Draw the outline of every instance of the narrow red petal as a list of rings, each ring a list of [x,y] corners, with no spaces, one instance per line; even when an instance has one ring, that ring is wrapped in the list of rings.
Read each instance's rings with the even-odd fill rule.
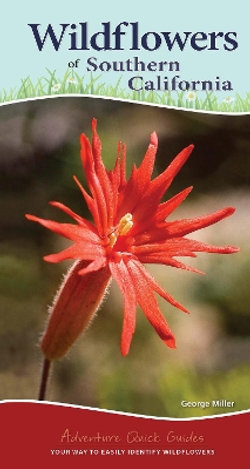
[[[91,184],[91,179],[94,168],[94,162],[91,145],[86,135],[85,134],[81,134],[80,136],[80,140],[81,150],[80,154],[83,167],[88,183],[90,178],[90,182]]]
[[[156,300],[153,293],[152,288],[150,284],[145,277],[135,266],[135,264],[130,261],[127,264],[128,269],[133,282],[138,302],[145,314],[148,320],[154,328],[160,337],[166,344],[169,348],[175,348],[175,340],[173,335],[168,325],[159,308]]]
[[[105,197],[102,186],[102,181],[97,177],[92,150],[88,138],[83,133],[80,138],[81,146],[81,157],[84,170],[86,175],[87,181],[93,197],[96,201],[99,215],[101,223],[100,226],[100,233],[104,234],[107,229],[108,219],[107,205]]]
[[[130,263],[134,265],[141,274],[146,280],[150,286],[152,290],[153,290],[158,294],[161,296],[172,305],[186,313],[190,312],[182,305],[178,302],[167,292],[158,284],[154,278],[145,268],[140,262],[134,260],[132,261],[131,259]]]
[[[148,222],[148,219],[154,215],[157,209],[159,203],[162,197],[171,184],[174,178],[179,171],[182,167],[190,155],[193,149],[193,145],[190,145],[182,150],[175,158],[162,174],[158,176],[152,181],[151,181],[149,186],[140,202],[133,214],[136,221],[137,227],[137,231],[140,232],[144,229],[143,223],[144,221]]]
[[[211,225],[231,215],[235,212],[235,208],[231,207],[226,208],[222,209],[210,214],[192,219],[187,219],[177,220],[167,224],[166,229],[168,233],[168,237],[172,237],[176,236],[180,237]]]
[[[113,209],[111,222],[113,222],[114,215],[115,215],[117,211],[118,199],[120,184],[120,160],[117,158],[114,169],[108,172],[108,174],[110,181],[112,189],[113,196],[112,199],[112,203]],[[114,223],[109,223],[112,224]]]
[[[85,240],[92,243],[94,248],[100,244],[100,239],[98,235],[88,228],[73,224],[59,223],[52,220],[46,219],[42,219],[33,215],[27,214],[26,213],[25,217],[29,220],[37,222],[43,226],[60,235],[68,239],[72,240],[76,242],[81,242]]]
[[[205,252],[210,253],[227,254],[231,254],[239,252],[240,249],[236,247],[232,246],[217,246],[204,243],[194,240],[187,238],[182,238],[182,243],[184,244],[185,243],[186,248],[193,252]]]
[[[158,243],[163,247],[163,243],[169,240],[169,244],[168,247],[173,251],[171,247],[171,240],[178,239],[190,233],[214,224],[223,219],[234,214],[235,209],[231,207],[228,207],[208,215],[191,219],[182,219],[171,222],[160,222],[155,227],[153,223],[145,232],[137,233],[133,230],[133,236],[135,236],[135,246],[151,245],[149,244]],[[230,252],[237,252],[237,248],[233,247],[229,247]],[[137,249],[134,249],[133,253],[137,253]],[[190,255],[188,254],[176,254],[177,255]]]
[[[165,192],[171,184],[173,180],[185,163],[193,151],[194,145],[190,145],[185,148],[179,153],[165,170],[158,176],[152,181],[152,185],[150,189],[151,193],[160,188]]]
[[[102,147],[101,142],[99,136],[97,132],[97,121],[94,117],[92,120],[92,147],[93,155],[95,163],[95,165],[97,161],[101,163],[102,162],[101,157]]]
[[[107,204],[101,183],[95,173],[94,172],[92,176],[93,182],[91,186],[90,184],[90,188],[93,195],[93,198],[96,200],[99,216],[101,223],[101,232],[104,233],[106,232],[108,224],[108,213]]]
[[[80,189],[82,194],[84,197],[86,202],[89,209],[92,214],[94,220],[98,231],[100,233],[102,233],[103,229],[103,227],[100,210],[99,212],[98,207],[98,206],[96,197],[92,198],[85,190],[75,175],[73,178]]]
[[[170,199],[163,203],[159,205],[159,206],[156,212],[155,219],[157,221],[162,221],[166,219],[186,198],[192,190],[194,186],[190,186]]]
[[[57,263],[69,259],[79,259],[88,261],[92,261],[98,259],[103,259],[103,254],[100,249],[96,249],[96,246],[93,246],[93,244],[86,242],[81,243],[76,243],[63,250],[58,253],[47,255],[43,258],[46,262]]]
[[[121,340],[121,352],[123,356],[126,356],[129,352],[131,341],[135,330],[136,322],[136,297],[134,287],[130,277],[127,269],[122,259],[120,263],[110,262],[110,268],[112,275],[116,281],[120,289],[124,299],[124,313],[122,333]]]
[[[162,264],[178,268],[196,273],[203,275],[206,273],[202,271],[191,266],[185,264],[167,255],[155,253],[156,254],[146,254],[138,256],[138,258],[142,263],[157,264]]]
[[[150,142],[142,162],[138,168],[134,165],[132,171],[130,178],[125,186],[124,191],[120,196],[118,214],[118,218],[119,218],[126,213],[132,213],[135,207],[137,206],[150,182],[155,160],[155,156],[157,151],[158,141],[157,135],[154,131],[150,137]]]
[[[132,251],[140,260],[146,256],[155,255],[159,256],[159,258],[166,255],[170,257],[177,256],[183,256],[196,257],[196,252],[202,252],[224,254],[230,254],[238,252],[240,250],[236,247],[232,246],[216,246],[204,243],[194,240],[188,238],[180,237],[175,237],[177,238],[172,238],[156,243],[149,242],[138,246],[133,246],[131,249]]]
[[[154,254],[163,255],[167,254],[169,256],[187,256],[196,257],[194,251],[196,250],[191,248],[194,246],[190,244],[188,239],[182,238],[172,238],[167,240],[156,243],[149,243],[142,245],[133,247],[133,253],[138,257],[145,255]]]
[[[70,216],[81,225],[86,227],[93,231],[95,234],[96,232],[96,230],[93,224],[87,220],[83,218],[74,212],[68,207],[61,203],[56,201],[50,201],[49,203],[50,205],[59,209],[63,211]]]
[[[120,156],[121,148],[121,142],[118,142],[117,154],[114,167],[112,170],[107,171],[107,173],[109,177],[114,191],[114,187],[117,192],[120,187],[121,177],[120,165],[121,167],[121,154]]]
[[[102,148],[101,142],[97,132],[97,123],[96,119],[92,119],[92,152],[94,160],[94,164],[97,177],[101,184],[103,194],[105,198],[109,224],[113,223],[114,213],[113,193],[110,180],[106,169],[101,156]]]
[[[78,271],[79,276],[80,275],[84,275],[91,272],[95,272],[99,270],[105,266],[106,264],[106,258],[104,257],[99,257],[96,259],[87,266]]]
[[[74,174],[73,178],[75,182],[79,188],[86,202],[87,206],[90,211],[92,215],[95,221],[97,225],[99,220],[99,215],[96,207],[95,202],[92,198],[85,190],[80,182],[76,176]]]
[[[58,253],[53,254],[45,256],[43,258],[45,261],[53,263],[57,263],[68,259],[77,259],[81,257],[79,251],[78,245],[74,244],[71,246],[70,246],[64,250],[63,250]]]
[[[140,178],[145,181],[150,181],[154,166],[156,153],[157,153],[158,143],[158,138],[156,132],[153,132],[150,136],[150,142],[144,157],[137,171],[138,178]]]

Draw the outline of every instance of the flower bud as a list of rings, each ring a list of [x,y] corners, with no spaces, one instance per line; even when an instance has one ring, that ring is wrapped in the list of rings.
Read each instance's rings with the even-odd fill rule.
[[[91,272],[84,275],[79,275],[79,271],[85,267],[89,263],[84,261],[77,261],[70,269],[65,278],[55,298],[54,303],[50,310],[50,314],[47,326],[41,341],[41,348],[46,358],[49,360],[59,359],[64,355],[79,336],[89,325],[100,305],[102,301],[109,283],[110,277],[110,272],[108,266],[104,267],[98,271]]]

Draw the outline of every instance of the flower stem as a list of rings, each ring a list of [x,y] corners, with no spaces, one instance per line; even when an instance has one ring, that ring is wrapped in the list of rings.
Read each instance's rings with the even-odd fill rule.
[[[45,399],[46,390],[48,381],[49,374],[51,363],[51,361],[46,358],[44,358],[43,365],[41,380],[38,400],[41,401]]]

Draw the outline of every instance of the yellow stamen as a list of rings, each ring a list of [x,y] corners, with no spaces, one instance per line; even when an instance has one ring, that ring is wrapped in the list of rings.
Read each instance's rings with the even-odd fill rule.
[[[126,213],[121,219],[118,226],[118,232],[120,236],[126,235],[129,232],[133,225],[132,216],[130,213]]]
[[[110,234],[109,237],[110,241],[109,243],[110,247],[113,247],[115,244],[117,240],[117,236],[116,236],[115,232],[114,232]]]
[[[112,233],[109,236],[110,241],[110,245],[112,248],[115,244],[119,236],[124,236],[130,231],[133,226],[133,222],[132,215],[131,213],[127,213],[120,219],[119,223]]]

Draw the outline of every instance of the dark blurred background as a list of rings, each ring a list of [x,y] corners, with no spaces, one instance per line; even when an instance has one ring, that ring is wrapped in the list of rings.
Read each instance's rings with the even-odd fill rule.
[[[49,200],[59,200],[87,218],[86,206],[72,178],[75,173],[81,181],[85,182],[79,158],[79,136],[82,131],[90,135],[91,117],[98,117],[98,129],[102,140],[104,161],[108,167],[113,167],[118,139],[127,142],[128,171],[134,161],[139,163],[144,155],[151,131],[156,130],[160,139],[155,175],[164,168],[183,147],[191,143],[195,144],[194,152],[168,191],[168,198],[189,185],[194,185],[194,190],[172,218],[198,216],[231,205],[236,207],[236,213],[232,217],[195,234],[194,238],[215,244],[231,244],[241,247],[241,253],[229,256],[202,254],[188,263],[207,272],[206,277],[163,266],[150,266],[149,270],[166,289],[191,311],[191,315],[185,315],[159,298],[159,304],[176,337],[178,350],[167,349],[138,309],[137,326],[129,356],[122,358],[119,350],[123,305],[117,286],[112,284],[111,293],[90,328],[73,347],[67,357],[55,363],[47,400],[153,415],[183,417],[215,413],[215,409],[198,410],[181,408],[181,399],[193,401],[219,399],[234,400],[236,404],[233,410],[249,409],[250,369],[250,290],[249,286],[250,260],[249,234],[250,230],[249,208],[250,204],[250,115],[240,116],[216,115],[167,109],[100,99],[60,97],[7,105],[0,108],[0,390],[0,399],[37,399],[42,357],[39,348],[39,341],[47,316],[47,308],[69,263],[48,264],[41,259],[43,255],[58,251],[66,245],[65,240],[43,228],[26,220],[23,214],[28,213],[67,222],[69,218],[48,205]]]

